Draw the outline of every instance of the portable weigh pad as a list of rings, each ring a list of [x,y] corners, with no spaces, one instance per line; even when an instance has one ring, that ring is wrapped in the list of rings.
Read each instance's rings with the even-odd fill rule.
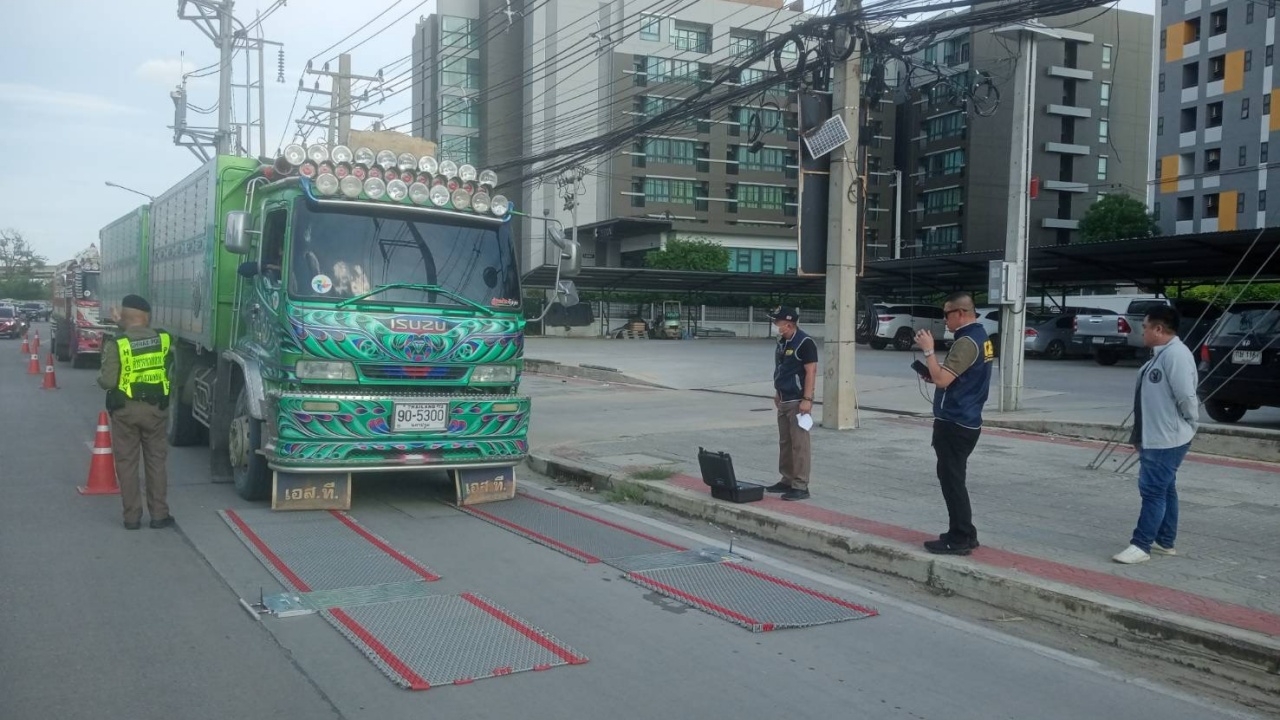
[[[284,514],[267,510],[221,510],[220,515],[248,548],[285,587],[295,592],[303,592],[414,581],[436,581],[440,576],[426,566],[396,550],[345,513],[336,511],[315,511]]]
[[[355,645],[395,683],[411,690],[423,690],[445,684],[463,685],[476,680],[533,670],[546,670],[558,666],[584,664],[587,658],[487,599],[472,593],[445,595],[327,610],[320,613]]]
[[[680,601],[756,632],[765,632],[777,629],[804,627],[865,618],[877,615],[877,611],[750,568],[735,562],[689,564],[626,572],[627,579],[661,594]]]
[[[536,498],[524,493],[518,493],[514,499],[498,503],[487,504],[481,507],[467,506],[458,509],[524,537],[587,563],[598,563],[609,559],[685,550],[685,548],[553,502]]]

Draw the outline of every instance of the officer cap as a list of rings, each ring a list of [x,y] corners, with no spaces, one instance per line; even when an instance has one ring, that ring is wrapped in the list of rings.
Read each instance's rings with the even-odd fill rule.
[[[149,314],[151,311],[151,307],[148,301],[144,298],[135,294],[129,294],[124,297],[121,302],[122,308],[137,310]]]
[[[772,321],[785,321],[798,322],[799,318],[799,309],[791,307],[776,307],[770,313],[770,317]]]

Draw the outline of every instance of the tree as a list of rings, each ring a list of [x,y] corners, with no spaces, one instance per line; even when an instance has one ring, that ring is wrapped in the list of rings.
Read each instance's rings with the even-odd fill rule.
[[[729,250],[721,245],[701,238],[670,239],[663,250],[652,251],[646,255],[645,266],[656,269],[715,272],[727,272],[729,263]]]
[[[0,233],[0,296],[18,299],[34,299],[43,296],[44,283],[35,278],[35,271],[46,263],[45,257],[35,253],[19,231],[12,229],[2,229]]]
[[[1123,194],[1107,194],[1091,206],[1080,223],[1079,229],[1084,242],[1095,242],[1120,239],[1151,237],[1156,234],[1157,229],[1152,217],[1147,211],[1145,204],[1140,201]]]

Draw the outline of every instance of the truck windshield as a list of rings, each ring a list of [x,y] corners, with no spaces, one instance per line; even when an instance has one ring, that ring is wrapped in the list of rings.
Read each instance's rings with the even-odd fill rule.
[[[448,295],[454,294],[496,310],[520,308],[519,276],[508,223],[496,226],[446,218],[421,219],[420,215],[388,208],[389,213],[367,214],[342,210],[314,209],[300,198],[294,208],[289,293],[301,299],[343,301],[394,283],[429,285],[451,291],[447,294],[420,288],[387,288],[370,296],[367,303],[468,307],[467,303]]]
[[[95,272],[83,272],[82,276],[81,299],[94,300],[98,299],[99,291],[99,273]]]

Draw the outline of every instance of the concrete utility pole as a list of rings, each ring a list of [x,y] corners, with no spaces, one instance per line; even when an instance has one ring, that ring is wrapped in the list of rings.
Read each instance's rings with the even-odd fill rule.
[[[854,165],[859,147],[861,88],[861,57],[856,52],[849,60],[832,68],[833,116],[841,116],[850,134],[850,140],[831,154],[826,287],[825,335],[822,362],[824,378],[822,426],[835,429],[855,429],[858,425],[855,386],[855,339],[858,308],[856,290],[859,244],[858,229],[859,179]],[[857,10],[861,0],[838,0],[836,12],[841,13]],[[857,38],[850,37],[846,40],[852,44]]]
[[[232,0],[224,0],[215,5],[219,19],[219,35],[217,39],[220,52],[219,77],[218,124],[215,146],[217,154],[222,155],[230,154],[233,131],[231,125],[231,113],[233,100],[232,91],[232,62],[235,43],[232,12],[233,4]]]
[[[380,122],[384,115],[355,109],[354,105],[365,98],[353,98],[351,94],[352,80],[359,80],[374,83],[382,83],[381,74],[372,77],[351,74],[351,55],[343,54],[338,57],[338,68],[336,72],[330,71],[327,63],[320,71],[308,67],[305,72],[312,75],[328,77],[331,82],[329,91],[317,88],[300,88],[305,92],[315,95],[329,95],[329,107],[308,104],[306,109],[311,114],[298,122],[300,132],[304,127],[325,128],[328,142],[332,144],[347,144],[353,116],[368,117]]]

